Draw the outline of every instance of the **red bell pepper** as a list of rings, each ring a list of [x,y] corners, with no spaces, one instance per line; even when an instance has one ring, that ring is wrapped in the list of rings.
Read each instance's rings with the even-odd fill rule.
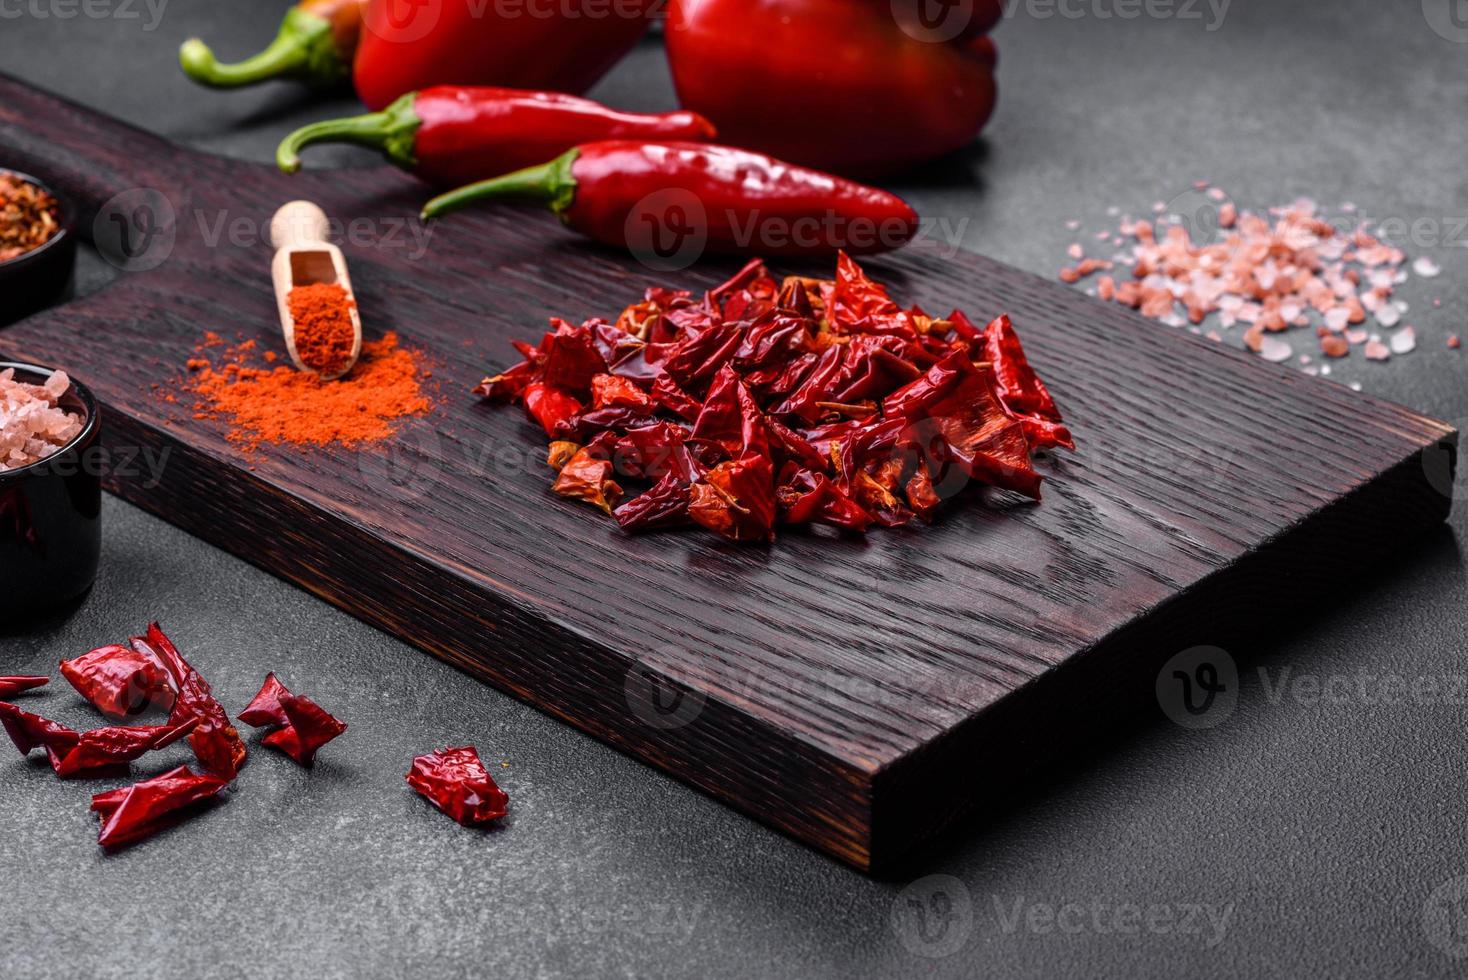
[[[286,137],[276,153],[280,169],[290,174],[300,168],[299,151],[314,142],[343,141],[380,149],[389,161],[432,183],[453,187],[514,171],[548,160],[582,143],[611,139],[706,140],[715,136],[711,123],[696,114],[684,111],[656,114],[623,113],[586,99],[564,94],[484,87],[438,86],[402,96],[382,112],[309,124]]]
[[[364,29],[353,72],[357,93],[370,110],[381,110],[405,94],[439,84],[503,86],[579,94],[588,89],[628,52],[650,25],[650,13],[658,0],[451,0],[371,0],[364,14]]]
[[[485,200],[520,199],[545,203],[572,228],[600,242],[658,256],[686,250],[725,253],[755,252],[788,255],[831,255],[841,249],[856,255],[889,250],[907,243],[918,231],[918,216],[903,200],[885,191],[739,149],[705,144],[609,141],[579,146],[549,163],[451,191],[429,201],[423,211],[424,220]]]
[[[276,38],[264,51],[235,64],[220,64],[211,49],[199,38],[188,39],[179,50],[180,63],[185,73],[199,83],[220,88],[239,87],[277,78],[293,78],[318,86],[335,85],[349,80],[353,58],[359,44],[363,12],[369,0],[302,0],[284,18]]]
[[[665,40],[681,105],[710,117],[726,141],[831,172],[864,176],[885,175],[953,151],[971,142],[991,115],[995,102],[995,47],[986,35],[1003,14],[999,0],[946,4],[937,20],[927,24],[917,19],[924,0],[890,3],[885,0],[672,0]]]

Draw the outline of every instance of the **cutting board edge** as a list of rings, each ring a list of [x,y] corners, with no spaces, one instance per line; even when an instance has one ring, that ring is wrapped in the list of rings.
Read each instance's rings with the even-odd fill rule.
[[[959,823],[1001,815],[1007,802],[1068,753],[1074,758],[1096,752],[1098,742],[1130,721],[1160,717],[1154,678],[1171,656],[1196,644],[1235,648],[1282,621],[1288,606],[1315,608],[1349,576],[1421,539],[1448,520],[1454,501],[1450,488],[1455,477],[1459,433],[1446,423],[1424,415],[1420,418],[1443,435],[1427,439],[1399,462],[1272,537],[1240,559],[1216,571],[973,716],[884,767],[874,778],[872,873],[886,875],[904,868]],[[1229,593],[1250,577],[1275,581],[1285,578],[1304,583],[1302,592],[1262,589],[1250,616],[1231,615]],[[1055,722],[1031,754],[989,748],[1002,739],[1021,739],[1038,728],[1037,717]],[[967,777],[959,792],[936,796],[931,792],[943,773],[964,772]],[[1353,552],[1348,541],[1359,545],[1362,526],[1373,531],[1369,546]],[[1407,518],[1394,525],[1372,520],[1395,512]],[[1115,665],[1129,651],[1138,651],[1124,671]],[[1445,452],[1441,464],[1429,464],[1428,453]]]

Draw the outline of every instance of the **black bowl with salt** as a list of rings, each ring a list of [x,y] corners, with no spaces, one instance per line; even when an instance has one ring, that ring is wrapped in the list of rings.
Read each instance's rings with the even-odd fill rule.
[[[101,536],[100,476],[103,463],[98,439],[101,421],[98,407],[90,391],[48,367],[0,361],[0,631],[74,600],[90,587],[97,573]]]

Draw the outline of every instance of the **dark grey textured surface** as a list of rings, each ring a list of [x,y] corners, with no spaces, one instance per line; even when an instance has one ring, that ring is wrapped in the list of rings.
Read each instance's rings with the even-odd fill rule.
[[[353,723],[309,775],[270,751],[256,752],[227,803],[149,843],[109,859],[97,852],[85,784],[59,784],[40,763],[0,757],[1,974],[8,977],[395,976],[1446,976],[1468,964],[1468,856],[1464,852],[1467,587],[1457,542],[1464,516],[1280,636],[1236,654],[1244,666],[1238,709],[1217,727],[1192,733],[1160,721],[1109,744],[895,883],[867,880],[135,510],[108,500],[104,576],[82,608],[56,623],[0,637],[0,673],[35,671],[160,618],[236,710],[270,668]],[[1407,246],[1442,263],[1443,278],[1405,286],[1422,349],[1383,366],[1352,362],[1335,376],[1459,423],[1468,419],[1468,366],[1441,339],[1466,325],[1468,252],[1438,243],[1468,211],[1460,137],[1468,52],[1443,3],[1234,2],[1216,32],[1206,4],[1198,18],[1120,18],[1125,2],[1089,0],[1045,18],[1046,4],[1019,5],[1000,32],[1002,105],[982,147],[901,183],[924,215],[964,221],[967,246],[1043,273],[1061,265],[1070,217],[1100,228],[1109,204],[1140,211],[1208,176],[1249,207],[1305,195],[1358,203],[1370,216],[1439,222]],[[201,148],[266,160],[277,137],[303,119],[346,111],[349,102],[308,106],[284,86],[221,95],[192,88],[172,69],[172,50],[185,35],[205,33],[229,56],[267,40],[282,5],[171,1],[153,31],[146,4],[97,6],[141,19],[56,17],[71,5],[44,0],[0,8],[0,68]],[[514,800],[507,827],[487,834],[460,829],[425,806],[400,781],[411,756],[446,742],[477,742]],[[596,92],[631,107],[666,108],[672,99],[656,45],[646,44]],[[80,726],[94,723],[65,687],[24,699],[25,706]],[[937,890],[941,900],[924,933],[906,913]],[[314,155],[313,162],[367,163],[356,150]],[[107,278],[95,261],[84,264],[85,289]]]

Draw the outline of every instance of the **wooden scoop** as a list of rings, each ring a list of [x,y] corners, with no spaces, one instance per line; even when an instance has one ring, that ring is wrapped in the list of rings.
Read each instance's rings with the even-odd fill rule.
[[[339,247],[327,241],[330,222],[321,208],[309,201],[297,200],[283,205],[272,218],[270,230],[272,243],[277,249],[272,266],[272,275],[280,319],[289,356],[298,370],[309,372],[314,371],[302,361],[296,346],[294,321],[289,308],[288,295],[294,287],[318,284],[335,284],[342,287],[351,301],[350,316],[354,332],[353,348],[345,367],[336,373],[320,375],[325,380],[335,380],[350,371],[360,357],[362,345],[362,330],[353,290],[344,257]]]

